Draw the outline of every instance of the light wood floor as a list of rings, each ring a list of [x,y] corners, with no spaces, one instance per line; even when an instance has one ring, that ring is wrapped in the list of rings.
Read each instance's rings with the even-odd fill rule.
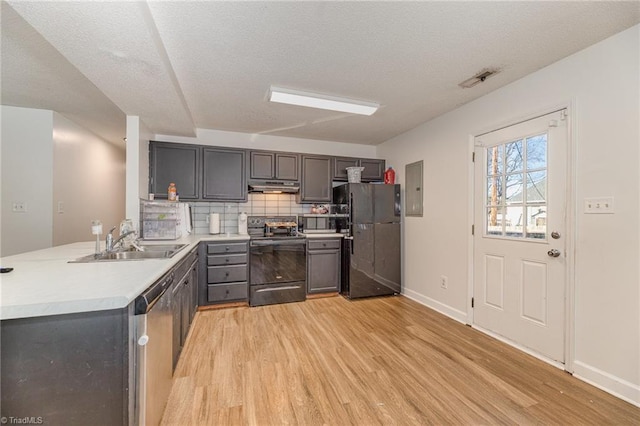
[[[163,425],[274,425],[481,424],[640,425],[640,409],[574,378],[566,373],[403,297],[399,296],[351,301],[337,297],[253,308],[241,307],[199,312],[176,370],[172,391],[163,419]]]

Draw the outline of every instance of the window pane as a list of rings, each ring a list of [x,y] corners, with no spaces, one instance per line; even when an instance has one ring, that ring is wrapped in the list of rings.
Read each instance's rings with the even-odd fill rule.
[[[547,133],[527,138],[526,144],[527,148],[527,169],[532,169],[547,168]]]
[[[523,140],[518,140],[505,145],[505,154],[506,172],[511,173],[523,170],[524,165],[523,146]]]
[[[523,173],[519,173],[515,174],[505,175],[506,201],[507,204],[515,202],[522,203],[523,199],[523,188],[524,190]]]
[[[503,216],[504,207],[487,207],[486,224],[486,235],[496,235],[500,236],[503,235]]]
[[[540,239],[546,239],[546,235],[547,229],[546,225],[547,219],[547,211],[546,205],[542,205],[538,206],[529,206],[527,209],[528,214],[527,217],[527,238]]]
[[[487,178],[486,206],[502,205],[502,176],[492,176],[492,177]]]
[[[486,148],[487,162],[487,176],[501,174],[503,170],[502,164],[503,160],[503,155],[504,145],[497,146]]]
[[[547,174],[546,169],[542,171],[527,173],[527,202],[546,203],[546,178]]]
[[[504,223],[505,221],[505,235],[509,237],[523,237],[523,229],[524,231],[523,222],[523,213],[524,209],[522,205],[510,205],[505,208]]]

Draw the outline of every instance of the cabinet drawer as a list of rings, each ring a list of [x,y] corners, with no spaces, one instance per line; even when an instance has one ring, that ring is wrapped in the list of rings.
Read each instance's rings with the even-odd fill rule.
[[[225,283],[241,281],[247,281],[247,265],[236,265],[234,266],[212,266],[208,267],[207,280],[209,284],[216,283]]]
[[[247,254],[232,254],[230,255],[221,255],[207,256],[207,265],[210,266],[237,265],[240,264],[247,264]]]
[[[208,301],[211,302],[230,301],[235,300],[247,299],[248,289],[248,284],[244,281],[243,283],[219,285],[208,285],[207,292]]]
[[[337,238],[336,239],[324,240],[308,240],[308,250],[334,249],[339,249],[341,246],[341,239]]]
[[[207,254],[214,254],[237,253],[247,253],[247,244],[243,242],[243,243],[214,244],[207,244]]]

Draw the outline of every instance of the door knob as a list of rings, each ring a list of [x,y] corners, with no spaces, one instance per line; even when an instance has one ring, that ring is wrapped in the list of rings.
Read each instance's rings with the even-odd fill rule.
[[[555,249],[552,249],[547,252],[548,256],[553,257],[559,257],[561,253],[559,250]]]

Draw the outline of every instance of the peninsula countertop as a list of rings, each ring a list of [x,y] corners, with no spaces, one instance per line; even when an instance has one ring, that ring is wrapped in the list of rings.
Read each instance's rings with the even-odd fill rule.
[[[193,235],[170,241],[177,244],[189,244],[170,259],[149,259],[133,261],[100,262],[88,263],[68,263],[69,261],[91,254],[95,251],[95,241],[69,244],[1,258],[0,263],[3,267],[12,267],[13,271],[0,275],[0,320],[4,320],[124,308],[146,289],[174,266],[202,241],[248,241],[249,236],[234,234],[223,234],[219,235]],[[165,244],[169,241],[144,241],[149,244]]]

